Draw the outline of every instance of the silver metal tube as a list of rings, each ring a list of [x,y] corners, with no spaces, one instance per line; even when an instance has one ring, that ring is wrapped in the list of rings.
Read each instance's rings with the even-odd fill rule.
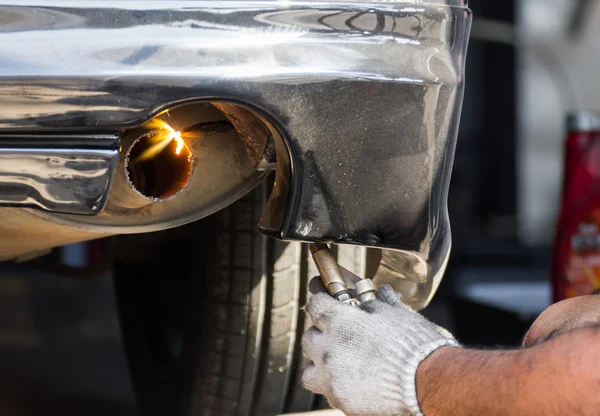
[[[376,300],[376,289],[374,284],[371,279],[362,279],[362,280],[355,282],[356,297],[359,302],[363,303],[372,300]]]
[[[349,302],[352,298],[345,282],[341,271],[336,260],[326,244],[320,244],[310,244],[309,248],[318,271],[326,288],[332,296],[343,302]]]

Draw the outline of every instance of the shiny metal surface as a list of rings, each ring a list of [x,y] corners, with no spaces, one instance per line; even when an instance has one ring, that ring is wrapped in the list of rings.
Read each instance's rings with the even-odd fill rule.
[[[186,139],[187,146],[192,156],[192,174],[184,190],[174,198],[157,202],[140,196],[128,183],[125,159],[129,148],[139,136],[139,129],[126,130],[121,139],[121,152],[118,165],[105,209],[98,215],[91,217],[49,214],[45,212],[29,210],[32,214],[69,227],[97,232],[117,234],[147,232],[179,226],[207,216],[229,205],[263,182],[268,172],[255,169],[238,131],[230,126],[226,128],[207,131],[193,139]],[[165,116],[176,130],[184,130],[186,126],[213,122],[229,124],[224,114],[212,104],[200,102],[171,108]]]
[[[102,210],[107,198],[109,186],[118,161],[118,137],[113,135],[78,137],[69,142],[68,136],[0,136],[0,205],[9,206],[36,206],[46,210],[65,213],[95,215]]]
[[[338,264],[332,252],[326,244],[314,243],[310,243],[309,248],[314,262],[325,287],[331,295],[340,301],[353,306],[358,306],[362,303],[367,301],[376,299],[376,289],[372,280],[367,278],[362,278],[342,267]],[[355,292],[355,297],[352,297],[352,293],[348,285],[354,286]]]
[[[277,186],[260,225],[266,233],[282,239],[358,244],[390,249],[418,267],[396,274],[407,283],[413,305],[424,305],[431,296],[434,276],[440,276],[451,246],[446,201],[463,89],[464,62],[471,17],[464,1],[345,2],[305,1],[92,1],[0,1],[0,129],[32,131],[50,134],[57,129],[74,128],[91,132],[138,125],[164,109],[193,99],[218,100],[242,103],[270,122],[282,135],[277,146]],[[184,215],[164,209],[159,216],[148,216],[149,225],[127,223],[116,217],[93,216],[89,222],[73,216],[47,217],[66,226],[102,232],[136,232],[181,224],[207,215],[208,211]],[[285,153],[290,157],[286,163],[279,156]]]
[[[568,114],[567,119],[567,128],[569,132],[593,132],[600,131],[600,115],[598,112],[590,111],[576,111]]]
[[[368,279],[362,279],[356,282],[355,283],[356,296],[357,300],[361,303],[376,299],[376,289],[374,284],[372,280],[367,278]]]
[[[326,244],[313,244],[308,245],[314,262],[325,287],[332,296],[342,302],[349,302],[352,297],[346,284],[339,266],[335,258]]]

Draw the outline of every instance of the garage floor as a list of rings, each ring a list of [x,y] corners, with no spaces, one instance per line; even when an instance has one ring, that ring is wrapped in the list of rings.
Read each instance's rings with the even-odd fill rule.
[[[0,265],[0,416],[34,416],[44,415],[79,416],[139,416],[130,384],[121,343],[112,284],[109,276],[81,281],[58,277],[29,270],[25,267]],[[319,416],[339,416],[343,414],[336,411],[312,412]]]
[[[111,283],[109,277],[86,281],[76,281],[32,272],[13,266],[0,268],[0,414],[6,416],[52,415],[57,414],[64,416],[93,416],[97,415],[128,416],[139,415],[136,409],[121,344]]]

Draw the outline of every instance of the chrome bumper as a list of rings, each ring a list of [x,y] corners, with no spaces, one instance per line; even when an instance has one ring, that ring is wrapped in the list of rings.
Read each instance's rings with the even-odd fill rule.
[[[61,213],[95,215],[103,209],[107,199],[110,183],[116,168],[119,154],[118,137],[114,135],[103,136],[93,135],[75,138],[69,135],[62,136],[42,135],[15,135],[13,136],[0,136],[0,205],[9,206],[35,206],[50,211]]]
[[[463,70],[471,15],[462,0],[389,2],[235,1],[155,1],[151,2],[42,0],[0,3],[0,135],[34,131],[38,135],[52,135],[68,129],[90,135],[137,126],[162,110],[194,99],[219,100],[243,104],[264,118],[280,132],[285,158],[278,157],[277,185],[260,225],[264,232],[282,239],[357,244],[396,250],[394,262],[405,266],[400,278],[410,283],[407,297],[426,301],[437,286],[451,247],[446,201],[463,90]],[[60,214],[44,217],[70,227],[97,232],[136,232],[165,227],[165,223],[140,226],[123,219],[111,224],[73,215]],[[72,189],[72,194],[33,198],[38,206],[52,210],[85,213],[101,208],[102,195],[85,196]],[[205,210],[178,217],[171,225],[193,220],[209,213]],[[77,208],[56,202],[78,200],[83,203]],[[103,160],[105,172],[110,172],[109,159]],[[20,203],[28,198],[11,196]],[[93,187],[99,191],[101,179]]]

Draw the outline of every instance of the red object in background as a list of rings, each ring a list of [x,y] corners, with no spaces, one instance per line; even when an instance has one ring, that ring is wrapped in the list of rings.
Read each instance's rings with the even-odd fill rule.
[[[565,166],[562,203],[554,247],[552,271],[553,297],[555,302],[570,297],[587,294],[600,287],[600,115],[592,112],[578,112],[569,116],[568,123],[569,130],[565,144]]]

